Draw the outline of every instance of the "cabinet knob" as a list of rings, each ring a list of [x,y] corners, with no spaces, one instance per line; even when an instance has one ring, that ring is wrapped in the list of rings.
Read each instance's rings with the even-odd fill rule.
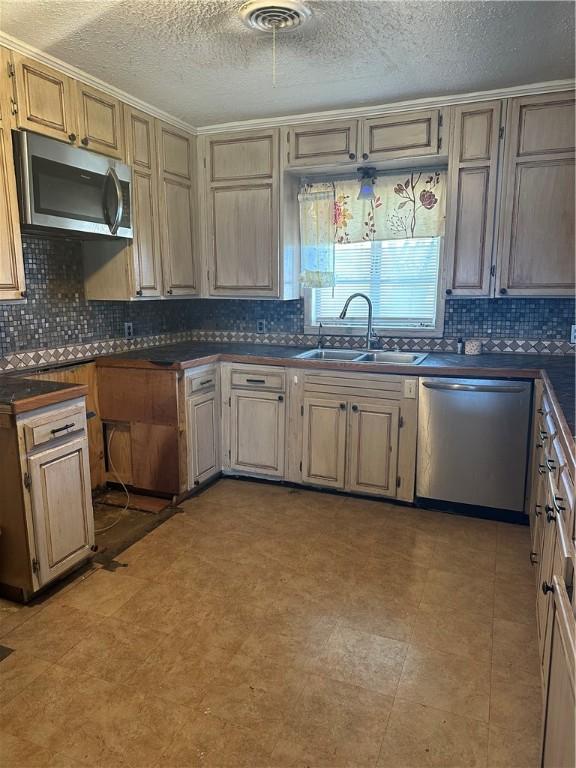
[[[173,294],[173,290],[172,289],[168,289],[167,292],[167,294],[171,295]]]
[[[138,296],[142,296],[143,295],[143,291],[140,289],[136,291],[136,295]]]
[[[542,584],[542,591],[544,595],[545,595],[551,592],[554,592],[554,588],[553,585],[549,584],[548,582],[544,581]]]
[[[446,291],[446,295],[451,295],[453,291],[452,290],[451,288],[447,288]]]
[[[538,563],[538,556],[536,552],[532,551],[531,553],[530,551],[530,563],[534,565]]]
[[[346,410],[346,403],[340,403],[339,407],[340,407],[341,410]]]
[[[351,160],[355,160],[356,158],[356,157],[355,153],[349,153],[349,159]]]
[[[541,509],[541,505],[536,504],[535,507],[535,516],[538,517],[542,514]]]
[[[354,404],[352,406],[352,411],[354,412],[358,412],[359,410],[359,409],[358,405]]]
[[[545,509],[547,520],[549,523],[555,520],[556,518],[555,514],[554,513],[554,508],[549,506],[550,505],[545,505]]]
[[[281,402],[285,401],[284,400],[284,396],[283,395],[279,395],[278,397],[278,401]]]
[[[20,296],[23,298],[27,298],[28,294],[27,290],[24,290],[20,292]]]
[[[91,551],[96,552],[99,550],[99,546],[96,544],[94,544],[90,546]]]
[[[502,295],[506,295],[507,293],[507,289],[505,288],[501,288],[499,291],[500,294]]]
[[[72,133],[71,132],[68,136],[69,141],[72,143],[74,143],[75,142],[77,138],[76,134]]]
[[[199,486],[200,483],[199,480],[194,480],[194,486]]]
[[[81,141],[82,145],[87,146],[88,146],[89,142],[88,136],[81,139]]]
[[[368,160],[369,158],[369,154],[367,153],[363,153],[362,158],[364,160]]]

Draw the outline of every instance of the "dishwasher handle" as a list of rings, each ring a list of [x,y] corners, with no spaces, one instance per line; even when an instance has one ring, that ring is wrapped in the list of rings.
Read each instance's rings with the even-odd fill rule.
[[[423,381],[423,386],[429,389],[451,391],[478,392],[511,393],[520,393],[525,391],[525,385],[510,385],[504,384],[500,385],[451,383],[445,382]]]

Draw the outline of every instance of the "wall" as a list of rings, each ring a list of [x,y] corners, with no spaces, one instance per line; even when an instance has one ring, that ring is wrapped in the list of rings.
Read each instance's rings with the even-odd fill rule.
[[[183,331],[203,330],[255,333],[257,319],[266,320],[266,334],[302,334],[304,322],[302,300],[288,302],[204,299],[136,302],[88,302],[84,299],[82,265],[79,242],[24,236],[24,254],[28,299],[26,303],[0,305],[0,357],[15,352],[123,338],[124,322],[132,321],[136,337],[171,334]],[[459,336],[497,339],[568,340],[575,310],[575,299],[451,299],[446,303],[445,336],[452,339]]]

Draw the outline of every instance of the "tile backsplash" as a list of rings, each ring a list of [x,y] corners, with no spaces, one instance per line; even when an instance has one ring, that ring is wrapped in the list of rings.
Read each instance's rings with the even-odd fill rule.
[[[299,300],[289,302],[205,299],[131,302],[89,302],[84,299],[81,248],[80,242],[24,236],[24,247],[28,302],[19,304],[12,303],[0,304],[0,358],[10,353],[123,338],[125,322],[132,321],[136,338],[194,331],[230,331],[240,334],[255,334],[257,320],[264,320],[266,334],[303,335],[304,323],[303,301]],[[488,339],[527,339],[549,341],[568,341],[575,312],[575,299],[508,299],[451,299],[447,301],[444,333],[445,339],[478,337]]]

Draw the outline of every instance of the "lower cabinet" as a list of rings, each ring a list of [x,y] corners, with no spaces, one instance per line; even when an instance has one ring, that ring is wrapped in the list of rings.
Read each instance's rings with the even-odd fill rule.
[[[303,411],[302,482],[343,489],[353,492],[391,496],[396,496],[400,413],[399,405],[374,402],[357,398],[353,400],[304,397]]]
[[[71,400],[19,414],[12,413],[11,409],[0,409],[0,583],[3,593],[15,599],[28,600],[41,588],[90,558],[94,540],[94,530],[85,403],[84,397],[76,397]]]
[[[242,472],[251,472],[255,474],[282,478],[284,474],[285,442],[285,396],[275,392],[240,390],[232,390],[230,397],[230,446],[229,451],[230,469]]]
[[[351,491],[392,496],[396,496],[397,478],[397,468],[399,433],[399,406],[358,401],[351,404],[350,413],[349,448],[347,488]]]
[[[544,727],[541,764],[542,768],[573,768],[576,762],[574,715],[576,703],[575,696],[575,674],[576,642],[574,613],[566,590],[561,580],[555,577],[552,584],[553,604],[551,630],[550,655],[544,717]]]
[[[302,481],[302,482],[337,488],[344,488],[345,484],[346,431],[348,402],[338,399],[305,397],[303,405]]]
[[[187,425],[188,467],[189,489],[199,485],[220,472],[220,403],[215,391],[187,398]]]
[[[94,529],[90,482],[87,438],[83,436],[29,457],[28,462],[31,490],[31,501],[36,541],[36,564],[38,581],[41,586],[56,578],[87,558],[94,540]]]

